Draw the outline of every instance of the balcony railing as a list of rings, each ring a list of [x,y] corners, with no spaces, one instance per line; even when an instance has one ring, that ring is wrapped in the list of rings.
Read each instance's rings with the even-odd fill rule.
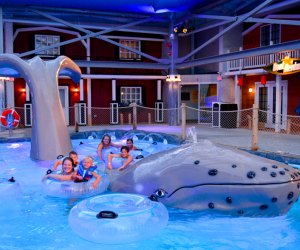
[[[292,58],[299,58],[300,54],[300,50],[293,50],[289,51],[286,51],[278,53],[273,53],[271,54],[254,56],[241,59],[232,60],[228,62],[227,63],[227,71],[246,70],[250,69],[261,68],[266,66],[274,62],[284,58],[287,55]]]

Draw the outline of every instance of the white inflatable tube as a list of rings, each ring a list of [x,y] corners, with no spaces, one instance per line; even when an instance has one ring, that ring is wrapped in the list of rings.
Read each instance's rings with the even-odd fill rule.
[[[83,198],[93,196],[102,193],[107,190],[109,183],[109,179],[108,175],[104,174],[101,174],[101,180],[96,189],[92,186],[93,182],[96,180],[94,177],[88,181],[84,182],[76,183],[72,181],[60,181],[53,179],[49,178],[43,181],[42,182],[42,187],[45,194],[51,196],[63,198]]]
[[[96,196],[82,201],[73,207],[69,215],[69,223],[73,231],[83,238],[93,242],[107,244],[121,244],[134,242],[151,238],[156,235],[167,225],[169,216],[166,208],[162,203],[153,201],[144,196],[132,194],[125,194],[115,193]]]

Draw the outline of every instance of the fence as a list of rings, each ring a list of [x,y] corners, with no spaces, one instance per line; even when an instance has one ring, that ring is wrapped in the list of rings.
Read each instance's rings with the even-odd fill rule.
[[[257,135],[258,131],[263,132],[270,133],[294,135],[300,135],[300,116],[282,115],[278,115],[255,108],[231,111],[215,111],[211,109],[197,109],[183,105],[177,109],[171,109],[153,108],[134,105],[127,107],[121,107],[115,106],[113,108],[103,108],[80,106],[75,106],[65,110],[66,121],[69,126],[82,126],[121,125],[132,125],[133,129],[137,129],[138,125],[147,124],[161,124],[168,125],[170,119],[174,119],[174,114],[177,118],[177,124],[182,126],[182,137],[186,138],[186,128],[187,124],[193,126],[201,127],[202,126],[214,128],[235,129],[240,129],[252,131],[252,148],[255,149]],[[20,116],[20,121],[18,129],[31,126],[31,115],[26,117],[27,111],[20,107],[14,107]]]

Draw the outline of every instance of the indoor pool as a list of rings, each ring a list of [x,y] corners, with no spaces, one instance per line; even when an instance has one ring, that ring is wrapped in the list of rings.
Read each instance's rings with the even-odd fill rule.
[[[72,231],[68,223],[68,215],[71,208],[79,201],[48,197],[41,191],[41,179],[51,163],[45,161],[41,162],[33,161],[29,158],[30,150],[30,142],[18,142],[14,143],[0,143],[0,179],[14,177],[17,182],[16,189],[7,191],[1,188],[0,196],[1,200],[0,215],[0,249],[92,249],[289,249],[298,248],[300,244],[300,208],[299,203],[295,204],[286,216],[263,218],[235,217],[168,208],[169,214],[169,222],[160,234],[150,240],[123,245],[107,245],[92,243],[81,238]],[[74,148],[79,145],[82,140],[72,140]]]

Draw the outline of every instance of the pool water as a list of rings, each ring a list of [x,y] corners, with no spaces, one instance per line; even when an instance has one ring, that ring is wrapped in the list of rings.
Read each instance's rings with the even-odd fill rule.
[[[14,177],[17,181],[16,189],[12,191],[14,195],[9,194],[0,184],[0,249],[10,250],[25,249],[100,249],[221,249],[297,249],[300,244],[300,206],[297,202],[287,215],[270,218],[258,218],[234,217],[168,208],[170,218],[167,227],[158,235],[150,240],[124,245],[103,245],[90,242],[83,239],[73,233],[68,223],[68,215],[70,210],[79,200],[69,200],[45,196],[41,189],[41,179],[52,162],[44,161],[32,161],[29,156],[30,152],[30,142],[22,142],[18,143],[6,143],[0,144],[0,179]],[[79,140],[73,140],[74,149],[79,144]]]

